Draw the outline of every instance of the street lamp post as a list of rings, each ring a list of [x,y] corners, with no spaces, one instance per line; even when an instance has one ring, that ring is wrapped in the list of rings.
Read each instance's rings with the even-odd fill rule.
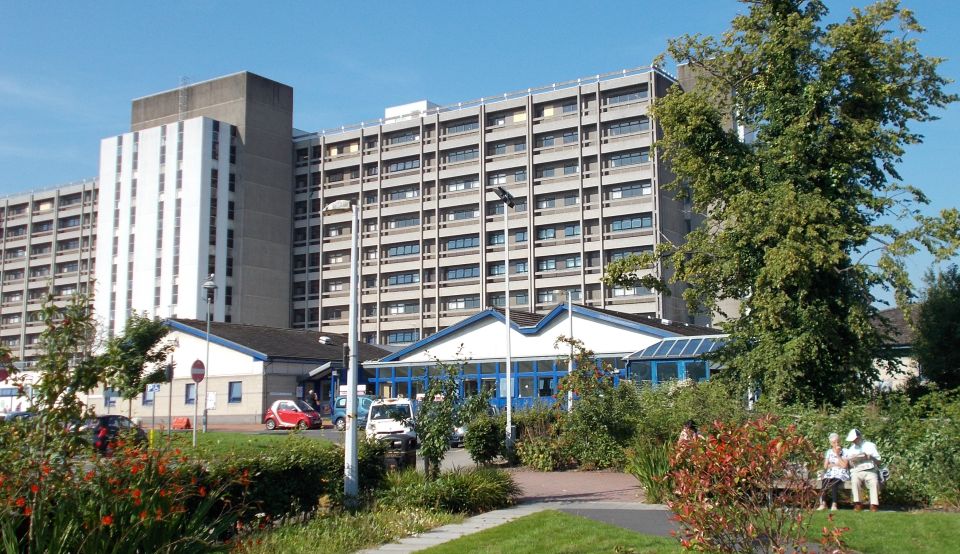
[[[205,363],[207,375],[204,381],[204,391],[203,400],[204,404],[203,417],[203,433],[207,433],[208,423],[208,408],[207,399],[209,383],[211,377],[211,373],[209,360],[210,346],[210,330],[212,306],[216,295],[217,287],[214,274],[210,274],[208,278],[201,286],[205,293],[207,306],[206,319],[206,348]]]
[[[567,306],[569,330],[570,348],[570,358],[568,364],[568,377],[573,375],[572,374],[574,363],[573,323],[572,294],[570,289],[567,289],[566,293],[567,297]],[[568,390],[567,397],[567,411],[568,413],[572,412],[573,404],[573,390]]]
[[[358,324],[359,308],[358,304],[359,270],[359,249],[360,215],[359,206],[351,204],[349,200],[342,199],[332,202],[324,208],[323,213],[330,214],[352,212],[351,239],[349,313],[349,363],[345,369],[347,380],[346,426],[344,456],[344,493],[349,502],[355,502],[358,492],[357,409],[357,389],[359,368],[358,359]]]
[[[505,317],[506,378],[507,382],[506,399],[506,418],[505,443],[508,452],[512,452],[514,444],[514,435],[512,423],[512,405],[513,393],[511,339],[511,322],[509,288],[509,245],[508,208],[513,208],[515,204],[513,196],[500,185],[493,190],[504,204],[503,212],[504,216],[504,255],[505,265],[504,269]]]

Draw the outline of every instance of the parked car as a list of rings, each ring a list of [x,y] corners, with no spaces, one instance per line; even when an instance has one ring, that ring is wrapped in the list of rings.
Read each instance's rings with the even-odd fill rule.
[[[337,396],[332,403],[331,419],[336,429],[340,431],[344,431],[346,427],[346,396]],[[373,402],[372,398],[365,396],[358,396],[357,401],[357,419],[360,427],[365,427],[370,407]]]
[[[131,434],[134,440],[139,443],[147,439],[145,431],[139,426],[134,424],[128,417],[121,415],[110,414],[108,415],[102,415],[86,420],[80,425],[78,429],[81,434],[93,444],[97,443],[97,436],[101,427],[105,427],[107,431],[106,439],[108,443],[114,442],[123,434]]]
[[[23,421],[27,421],[31,419],[37,415],[33,412],[27,411],[17,411],[15,412],[10,412],[2,416],[2,421],[9,422]]]
[[[303,400],[276,400],[264,416],[264,424],[269,431],[278,428],[285,428],[310,429],[322,427],[322,418],[316,410]]]
[[[469,422],[463,422],[459,425],[455,426],[450,438],[450,447],[460,447],[464,446],[465,436],[468,430]],[[487,414],[490,416],[496,416],[498,412],[494,406],[487,404]]]
[[[380,438],[391,435],[406,435],[416,438],[414,427],[414,412],[411,400],[403,398],[391,398],[389,399],[381,399],[373,401],[369,409],[366,427],[366,437],[371,438]]]

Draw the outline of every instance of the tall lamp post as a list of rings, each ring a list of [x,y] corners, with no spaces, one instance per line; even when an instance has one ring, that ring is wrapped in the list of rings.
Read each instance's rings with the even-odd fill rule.
[[[504,269],[505,301],[505,316],[506,378],[507,382],[506,399],[506,418],[505,443],[508,452],[512,452],[514,444],[514,435],[512,423],[512,405],[513,393],[512,370],[511,337],[511,322],[509,288],[509,244],[508,209],[515,206],[514,197],[500,185],[493,190],[504,204],[503,214],[504,228],[504,253],[505,265]]]
[[[344,493],[349,502],[355,501],[358,493],[357,409],[357,389],[359,368],[358,359],[358,325],[359,307],[358,303],[359,269],[359,252],[360,212],[358,206],[351,204],[349,200],[343,199],[328,204],[323,210],[324,215],[352,212],[350,270],[349,319],[349,353],[348,366],[344,368],[347,379],[347,389],[344,473]]]
[[[210,330],[212,307],[216,295],[217,287],[214,274],[210,274],[207,279],[201,286],[205,293],[207,306],[206,319],[206,347],[205,364],[207,373],[207,377],[204,381],[204,391],[203,400],[204,404],[203,417],[203,433],[207,433],[208,423],[208,402],[207,404],[208,389],[211,375],[209,359],[210,347]]]

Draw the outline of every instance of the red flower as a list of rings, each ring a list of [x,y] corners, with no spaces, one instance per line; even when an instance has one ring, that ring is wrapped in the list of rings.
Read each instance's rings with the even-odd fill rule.
[[[86,481],[90,481],[94,476],[94,472],[92,469],[85,474],[84,479]]]
[[[29,507],[25,507],[23,512],[25,516],[31,516],[32,512],[32,509]]]
[[[15,503],[18,507],[22,507],[24,506],[26,502],[25,498],[21,497],[18,497]]]
[[[134,489],[131,494],[135,498],[140,498],[142,493],[141,494],[141,490],[137,489]]]
[[[199,489],[199,494],[201,497],[205,497],[207,492],[205,487],[203,486],[202,485]]]
[[[146,519],[147,515],[147,514],[146,510],[142,511],[141,511],[139,515],[139,519],[142,520]]]
[[[48,475],[51,471],[51,467],[49,465],[45,464],[43,464],[42,469],[42,471],[44,475]]]
[[[30,488],[30,489],[33,494],[37,494],[39,491],[39,486],[35,484],[32,484]]]
[[[113,521],[113,519],[112,515],[106,515],[101,518],[101,521],[104,526],[108,526],[112,525]]]

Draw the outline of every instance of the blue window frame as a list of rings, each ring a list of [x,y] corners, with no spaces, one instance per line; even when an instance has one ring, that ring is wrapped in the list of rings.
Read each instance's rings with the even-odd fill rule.
[[[636,216],[621,218],[613,220],[610,225],[610,230],[616,232],[634,229],[644,229],[652,227],[652,213],[644,213]]]
[[[386,257],[390,257],[419,254],[420,252],[420,247],[418,243],[409,243],[405,244],[395,245],[388,248],[386,253]]]
[[[479,245],[479,237],[475,235],[474,236],[458,237],[450,239],[446,242],[446,250],[453,250],[478,247]]]
[[[395,274],[387,276],[386,281],[387,286],[410,284],[419,283],[419,273],[413,272],[411,273],[405,273]]]
[[[467,279],[480,277],[480,270],[479,266],[461,266],[446,269],[446,279],[448,280]]]

